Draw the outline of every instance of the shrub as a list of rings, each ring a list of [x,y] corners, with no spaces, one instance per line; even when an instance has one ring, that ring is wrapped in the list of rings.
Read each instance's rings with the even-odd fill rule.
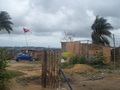
[[[71,57],[75,55],[71,52],[64,52],[63,51],[62,56],[65,60],[67,57]]]
[[[9,79],[10,78],[9,75],[6,70],[7,64],[7,62],[8,60],[6,55],[5,52],[6,49],[2,49],[4,48],[0,49],[0,90],[4,90],[5,86],[5,84]]]
[[[79,63],[82,64],[87,64],[87,58],[83,55],[81,55],[80,58]]]
[[[87,62],[87,61],[86,57],[82,55],[82,56],[76,55],[77,56],[73,56],[70,60],[69,63],[70,65],[79,64],[86,64]]]
[[[61,69],[62,68],[65,68],[69,66],[70,65],[66,62],[64,62],[60,64]]]
[[[96,68],[101,68],[105,65],[105,61],[106,57],[104,56],[103,52],[96,52],[95,57],[91,59],[89,63],[91,63],[89,64]]]

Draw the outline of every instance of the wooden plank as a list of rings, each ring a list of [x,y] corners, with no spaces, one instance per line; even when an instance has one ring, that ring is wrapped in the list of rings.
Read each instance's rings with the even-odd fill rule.
[[[43,55],[42,68],[42,87],[46,88],[46,87],[47,81],[46,83],[47,76],[47,72],[46,74],[47,70],[47,54],[46,50],[43,51]]]
[[[59,80],[58,76],[59,77],[58,73],[60,61],[60,51],[46,50],[48,51],[44,51],[43,53],[42,68],[42,87],[47,88],[45,87],[50,87],[54,88],[58,87],[58,80],[59,82],[58,78]]]

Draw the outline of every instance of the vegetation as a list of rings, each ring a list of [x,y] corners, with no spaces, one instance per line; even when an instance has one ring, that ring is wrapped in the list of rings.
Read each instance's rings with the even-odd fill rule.
[[[65,62],[61,64],[61,68],[65,68],[71,66],[71,65],[80,64],[87,64],[93,66],[95,68],[103,68],[106,64],[106,57],[105,57],[103,52],[96,52],[95,57],[94,57],[89,60],[84,56],[82,54],[81,56],[79,55],[74,56],[70,58],[69,62]]]
[[[70,62],[65,62],[61,63],[60,67],[61,65],[61,68],[67,68],[72,66],[76,64],[87,64],[87,60],[85,56],[81,56],[77,55],[76,56],[72,56],[69,61]]]
[[[64,63],[61,63],[60,67],[64,69],[64,68],[68,68],[66,67],[71,66],[66,62],[62,62]]]
[[[10,79],[14,77],[23,75],[25,74],[17,71],[6,70],[6,68],[8,65],[7,64],[9,61],[6,54],[6,49],[5,48],[1,48],[0,51],[0,90],[5,90],[5,85],[9,80]]]
[[[2,30],[6,30],[9,34],[11,30],[12,31],[13,30],[11,26],[12,25],[14,24],[10,21],[11,18],[9,14],[5,11],[1,11],[0,14],[0,32]]]
[[[5,84],[9,79],[10,78],[6,70],[8,60],[6,55],[5,54],[5,49],[1,48],[3,49],[0,49],[0,90],[2,90],[5,86]]]
[[[63,52],[62,54],[62,58],[66,59],[68,57],[73,57],[75,55],[71,52]]]
[[[105,62],[106,57],[105,57],[103,52],[98,52],[100,53],[96,52],[95,57],[90,60],[89,63],[91,65],[96,68],[101,68],[106,65]]]
[[[74,56],[70,59],[69,63],[70,65],[79,64],[87,64],[87,60],[85,56],[81,55],[82,56],[77,55],[75,56]]]
[[[9,76],[10,79],[16,77],[24,75],[26,73],[24,73],[17,71],[8,70],[6,71]]]
[[[113,29],[113,28],[110,23],[107,23],[107,19],[105,19],[102,17],[96,16],[96,18],[94,22],[91,27],[93,31],[91,36],[92,38],[93,45],[94,44],[100,44],[105,46],[106,45],[110,45],[108,38],[109,37],[111,37],[111,32],[108,30],[112,29]]]
[[[7,57],[5,53],[5,49],[0,49],[0,90],[3,90],[5,88],[5,84],[9,79],[10,78],[9,75],[6,70],[7,65],[7,61],[8,61]],[[0,14],[0,32],[2,30],[6,30],[9,34],[11,30],[12,31],[13,30],[11,26],[12,25],[14,24],[9,20],[11,19],[10,15],[6,12],[5,11],[1,11]]]

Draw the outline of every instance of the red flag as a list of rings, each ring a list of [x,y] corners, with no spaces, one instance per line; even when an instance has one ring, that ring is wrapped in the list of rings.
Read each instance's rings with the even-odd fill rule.
[[[24,32],[25,33],[31,31],[29,29],[23,28]]]

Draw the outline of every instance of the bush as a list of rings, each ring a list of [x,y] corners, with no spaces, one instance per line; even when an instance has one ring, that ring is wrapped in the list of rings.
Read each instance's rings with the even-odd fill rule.
[[[95,57],[91,59],[89,63],[91,63],[89,64],[96,68],[101,68],[105,65],[105,61],[106,57],[104,56],[103,52],[96,52]]]
[[[62,62],[64,63],[61,63],[60,67],[63,68],[65,68],[69,66],[70,65],[66,62]]]
[[[85,56],[81,55],[82,56],[77,55],[75,56],[74,56],[70,59],[69,63],[70,65],[79,64],[86,64],[87,62],[87,60]]]
[[[83,55],[81,55],[80,58],[79,63],[82,64],[87,64],[87,58]]]
[[[6,70],[7,64],[7,62],[8,60],[6,55],[5,52],[6,49],[2,49],[4,48],[0,49],[0,90],[4,90],[5,86],[5,84],[9,79],[10,78],[9,75]]]
[[[62,56],[65,60],[67,57],[71,57],[75,55],[71,52],[64,52],[63,51]]]

